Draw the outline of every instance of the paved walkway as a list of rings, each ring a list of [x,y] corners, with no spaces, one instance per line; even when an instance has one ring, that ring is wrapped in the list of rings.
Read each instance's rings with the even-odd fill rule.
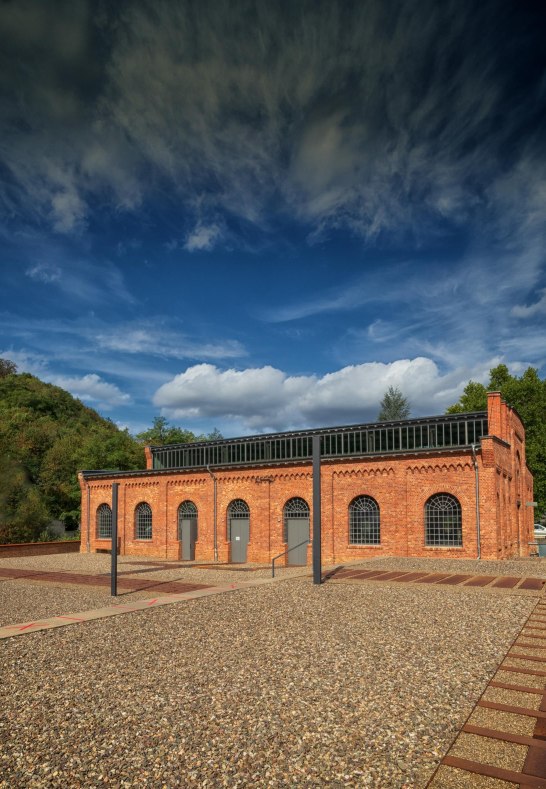
[[[10,568],[0,567],[0,578],[7,578],[13,580],[23,580],[41,583],[68,584],[108,588],[111,582],[109,573],[101,575],[77,573],[66,571],[41,571],[18,568]],[[117,585],[119,590],[130,592],[142,591],[168,593],[181,593],[210,587],[205,584],[186,583],[178,581],[164,581],[147,578],[140,579],[130,578],[119,578],[123,573],[118,573]]]
[[[427,785],[431,789],[454,789],[470,786],[509,788],[515,785],[529,789],[546,789],[546,603],[539,601],[510,648],[466,722]]]
[[[185,584],[193,589],[179,593],[171,593],[165,596],[135,601],[124,604],[115,604],[101,608],[63,615],[44,618],[34,621],[0,627],[0,639],[7,638],[32,632],[51,629],[119,615],[163,606],[171,604],[234,591],[242,589],[283,580],[266,578],[236,583],[232,583],[215,586],[194,585]]]
[[[414,572],[402,571],[374,570],[341,567],[327,573],[325,578],[332,581],[357,582],[366,581],[416,584],[427,584],[510,590],[538,591],[543,592],[546,583],[546,579],[530,577],[480,575],[467,574]]]

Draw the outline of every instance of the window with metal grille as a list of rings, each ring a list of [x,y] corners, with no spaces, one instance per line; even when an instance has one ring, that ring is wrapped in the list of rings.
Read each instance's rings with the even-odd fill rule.
[[[304,518],[309,519],[310,515],[309,507],[306,501],[298,497],[294,497],[287,501],[284,506],[283,513],[283,540],[286,544],[288,541],[288,532],[287,523],[288,519],[297,518]]]
[[[372,544],[380,544],[380,513],[378,504],[372,497],[365,495],[361,495],[353,500],[349,506],[349,540],[350,544],[367,545]]]
[[[227,511],[227,537],[228,541],[231,541],[231,519],[249,519],[250,515],[250,511],[248,505],[244,500],[236,499],[229,504]]]
[[[112,539],[112,512],[110,506],[104,503],[98,507],[96,515],[96,521],[97,539]]]
[[[462,513],[460,503],[452,494],[440,493],[430,497],[425,505],[425,544],[429,546],[462,546]]]
[[[138,540],[152,540],[152,511],[150,505],[142,501],[136,508],[135,513],[135,538]]]
[[[182,521],[186,519],[193,519],[197,520],[198,512],[196,505],[192,501],[186,500],[179,505],[178,512],[178,539],[182,541]],[[197,533],[194,538],[197,539]]]

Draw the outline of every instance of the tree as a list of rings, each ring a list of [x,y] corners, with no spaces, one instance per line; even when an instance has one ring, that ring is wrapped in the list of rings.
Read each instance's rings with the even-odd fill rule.
[[[153,424],[151,428],[136,435],[136,440],[142,445],[161,446],[176,443],[186,443],[198,440],[193,432],[170,425],[165,417],[159,415],[153,419]]]
[[[529,367],[519,378],[511,375],[506,365],[502,364],[490,370],[490,379],[487,386],[470,381],[459,401],[447,409],[448,413],[457,413],[487,409],[487,391],[500,391],[506,402],[516,409],[522,420],[526,431],[526,454],[527,464],[534,477],[534,497],[538,504],[536,512],[537,519],[546,511],[546,380],[541,380],[536,369]]]
[[[77,470],[103,468],[127,470],[145,468],[145,457],[141,447],[130,435],[60,388],[43,382],[31,375],[9,372],[0,376],[0,515],[0,542],[23,542],[38,539],[51,519],[58,519],[73,527],[78,524],[81,495],[77,478]]]
[[[378,416],[378,421],[392,421],[406,419],[410,414],[410,405],[408,400],[402,393],[398,387],[389,386],[381,402],[381,409]]]
[[[161,446],[177,443],[187,443],[199,441],[216,440],[220,440],[224,437],[216,427],[208,434],[195,435],[192,431],[177,427],[169,424],[166,418],[162,416],[158,416],[153,419],[153,424],[151,428],[136,435],[136,439],[140,445]]]
[[[487,388],[482,384],[470,380],[465,389],[458,403],[451,406],[447,409],[447,413],[466,413],[478,411],[483,411],[487,409]]]
[[[13,375],[17,373],[17,367],[15,363],[10,360],[6,359],[0,358],[0,379],[9,375]]]

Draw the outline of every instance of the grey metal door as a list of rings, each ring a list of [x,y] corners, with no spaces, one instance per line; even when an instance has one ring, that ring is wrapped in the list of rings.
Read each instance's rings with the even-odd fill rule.
[[[185,518],[180,521],[182,544],[182,559],[188,561],[193,561],[195,558],[195,545],[197,534],[197,519],[193,518]]]
[[[288,550],[287,559],[288,565],[306,565],[307,561],[307,549],[310,533],[310,523],[308,518],[296,517],[298,518],[287,518],[286,521]]]
[[[231,550],[231,561],[235,563],[243,563],[247,561],[247,547],[249,540],[249,518],[230,518]]]

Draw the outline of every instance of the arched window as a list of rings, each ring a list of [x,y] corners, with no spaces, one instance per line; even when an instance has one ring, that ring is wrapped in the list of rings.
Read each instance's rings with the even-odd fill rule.
[[[425,504],[425,544],[429,546],[444,546],[449,547],[462,546],[462,513],[460,504],[457,498],[450,494],[444,493],[439,493],[430,497]]]
[[[182,541],[182,521],[189,519],[197,521],[198,513],[197,507],[192,501],[186,500],[179,505],[178,512],[178,539]],[[197,539],[197,530],[195,534],[195,539]]]
[[[150,505],[145,502],[141,502],[135,509],[135,538],[138,540],[152,540],[152,511]]]
[[[309,520],[310,516],[310,511],[307,503],[303,498],[295,497],[290,499],[285,503],[283,511],[283,540],[286,544],[288,541],[288,535],[287,520],[294,518],[300,518]]]
[[[98,539],[112,539],[112,511],[109,505],[104,503],[97,508],[96,517],[96,533]]]
[[[231,541],[231,519],[250,519],[250,511],[247,503],[241,499],[234,499],[229,505],[227,511],[227,537],[228,541]]]
[[[380,544],[380,512],[378,504],[372,497],[365,495],[361,495],[353,500],[349,506],[349,544],[368,545]]]

